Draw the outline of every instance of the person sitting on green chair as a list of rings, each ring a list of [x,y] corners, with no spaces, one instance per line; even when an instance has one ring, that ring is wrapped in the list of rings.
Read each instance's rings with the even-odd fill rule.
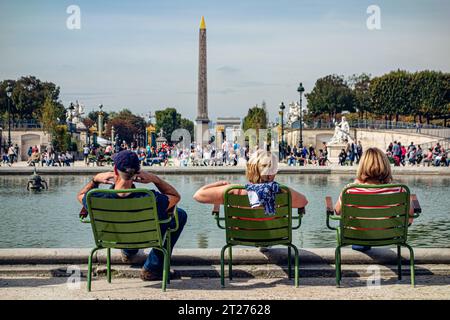
[[[353,184],[362,184],[373,185],[388,184],[392,183],[393,178],[390,163],[388,158],[379,148],[370,148],[365,151],[360,160],[357,173],[357,176]],[[404,192],[397,187],[395,188],[379,188],[375,189],[363,188],[354,188],[346,190],[348,193],[369,194],[377,193],[378,194]],[[342,211],[341,205],[342,193],[341,193],[335,205],[335,213],[339,215]],[[359,251],[366,251],[372,248],[368,246],[352,245],[352,249]],[[414,209],[412,205],[410,208],[410,215],[414,216]],[[411,217],[409,223],[413,222]],[[351,185],[351,184],[345,187],[351,186]]]
[[[134,182],[145,184],[153,183],[158,190],[151,190],[155,195],[156,199],[158,216],[160,220],[168,219],[169,213],[180,200],[180,195],[174,187],[154,174],[140,170],[140,163],[137,154],[128,150],[123,150],[114,156],[114,172],[109,172],[99,173],[79,192],[77,198],[87,209],[86,196],[89,190],[99,187],[100,184],[110,184],[112,189],[119,190],[135,188]],[[149,254],[142,268],[140,278],[145,281],[162,280],[163,262],[164,258],[162,253],[157,250],[152,250]],[[171,234],[171,242],[172,250],[179,237],[187,220],[187,215],[184,210],[177,208],[179,223],[179,229]],[[113,198],[126,197],[138,197],[149,196],[144,193],[129,193],[117,194],[99,193],[94,196]],[[123,262],[131,263],[134,256],[138,253],[138,249],[125,249],[121,251]],[[173,219],[169,224],[161,224],[161,233],[164,234],[168,227],[174,230],[176,221]]]
[[[247,194],[250,192],[251,203],[266,203],[270,206],[270,196],[274,194],[271,192],[263,192],[268,189],[276,190],[278,185],[275,181],[276,174],[278,169],[278,159],[276,155],[270,152],[259,149],[250,158],[247,164],[246,172],[246,176],[249,182],[246,186],[246,190],[234,190],[240,194]],[[224,192],[230,187],[234,185],[227,181],[219,181],[201,187],[194,195],[193,198],[200,203],[219,204],[223,204],[224,200]],[[293,208],[304,208],[308,202],[304,195],[290,188]]]

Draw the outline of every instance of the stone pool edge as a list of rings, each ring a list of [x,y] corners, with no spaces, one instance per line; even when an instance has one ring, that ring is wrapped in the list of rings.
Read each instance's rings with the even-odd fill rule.
[[[172,175],[183,174],[190,175],[199,173],[208,175],[217,174],[245,174],[245,167],[190,167],[186,168],[180,167],[143,167],[143,170],[158,174],[163,174]],[[358,167],[340,167],[340,166],[304,168],[283,166],[279,167],[278,174],[349,174],[354,175]],[[112,171],[112,167],[66,167],[56,168],[38,167],[37,169],[40,174],[47,175],[89,175],[101,172]],[[450,169],[445,167],[399,167],[393,167],[393,175],[417,175],[432,176],[436,175],[443,176],[450,176]],[[29,175],[33,173],[34,167],[20,167],[4,168],[0,167],[0,176],[15,175]]]
[[[86,264],[90,252],[89,248],[8,248],[0,250],[0,265],[31,265]],[[253,248],[234,248],[233,253],[233,264],[240,265],[261,265],[286,263],[287,250],[282,248],[273,248],[263,251]],[[372,264],[396,264],[397,254],[395,248],[375,248],[366,253],[358,252],[345,247],[342,251],[342,264],[353,264],[357,265]],[[172,258],[172,265],[184,266],[207,266],[220,264],[220,249],[175,249]],[[416,264],[450,264],[450,248],[414,248]],[[319,248],[309,249],[299,249],[299,256],[300,264],[320,265],[325,264],[334,264],[334,248]],[[106,263],[106,249],[94,254],[94,262]],[[111,258],[112,264],[122,264],[119,250],[112,250]],[[401,254],[406,263],[409,259],[409,251],[404,247]],[[139,264],[143,263],[145,256],[141,251],[134,263]]]

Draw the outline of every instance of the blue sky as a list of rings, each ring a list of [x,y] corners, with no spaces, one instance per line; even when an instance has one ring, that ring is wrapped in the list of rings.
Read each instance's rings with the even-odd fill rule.
[[[195,118],[197,99],[198,28],[201,16],[205,15],[208,37],[208,96],[210,118],[214,120],[217,116],[244,116],[248,108],[265,99],[272,119],[276,116],[279,103],[298,100],[296,89],[301,80],[308,93],[312,89],[317,78],[333,73],[349,76],[355,73],[365,72],[377,75],[399,68],[413,71],[427,69],[450,71],[450,1],[443,0],[417,1],[413,0],[293,1],[289,0],[271,1],[84,1],[29,0],[10,1],[0,0],[0,79],[15,79],[23,75],[34,75],[43,80],[54,82],[61,87],[61,98],[64,104],[79,99],[90,111],[102,102],[106,110],[116,110],[127,107],[138,114],[174,105],[185,117]],[[66,8],[73,3],[81,8],[81,30],[66,29]],[[367,30],[367,7],[374,4],[381,8],[381,30]]]

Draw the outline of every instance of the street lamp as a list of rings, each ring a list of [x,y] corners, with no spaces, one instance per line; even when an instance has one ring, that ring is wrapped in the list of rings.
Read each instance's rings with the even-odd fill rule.
[[[300,98],[300,142],[300,148],[303,148],[303,132],[302,134],[303,126],[303,117],[302,100],[302,95],[305,90],[301,83],[301,81],[297,90],[299,92]]]
[[[12,93],[12,88],[9,84],[6,88],[7,100],[8,119],[8,147],[10,147],[12,143],[11,142],[11,121],[10,113],[11,115],[10,106],[10,100]]]
[[[284,112],[285,106],[283,102],[281,102],[280,107],[279,106],[280,110],[279,113],[281,121],[281,142],[280,151],[281,149],[280,156],[280,160],[284,159]]]

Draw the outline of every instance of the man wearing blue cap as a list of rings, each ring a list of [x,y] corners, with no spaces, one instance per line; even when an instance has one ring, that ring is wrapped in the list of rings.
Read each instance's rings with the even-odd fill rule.
[[[112,189],[118,190],[135,188],[134,182],[138,182],[144,184],[153,183],[159,191],[150,190],[155,194],[159,219],[167,219],[170,211],[180,200],[180,196],[174,187],[154,174],[140,170],[140,163],[137,154],[128,150],[123,150],[116,154],[114,158],[114,172],[109,172],[99,173],[78,193],[77,197],[86,209],[86,195],[89,190],[96,188],[101,184],[110,184]],[[157,250],[152,250],[148,256],[141,271],[141,279],[145,281],[162,280],[163,260],[163,254]],[[177,208],[179,220],[179,229],[175,232],[171,233],[171,240],[172,248],[176,243],[182,231],[187,219],[187,215],[184,210]],[[99,193],[95,196],[112,198],[127,197],[139,197],[148,196],[144,193],[116,194]],[[139,253],[137,249],[122,250],[122,260],[131,264],[133,256]],[[168,227],[175,228],[175,220],[168,224],[163,224],[160,226],[162,235],[165,233]]]

